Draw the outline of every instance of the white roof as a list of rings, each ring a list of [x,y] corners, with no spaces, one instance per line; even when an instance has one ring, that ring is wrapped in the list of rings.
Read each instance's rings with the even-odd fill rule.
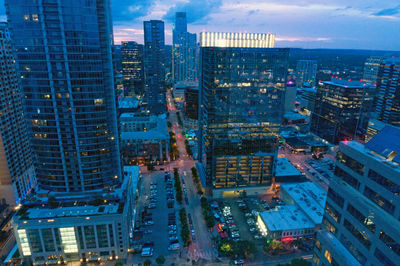
[[[278,177],[285,176],[300,176],[301,174],[301,172],[287,159],[289,158],[277,158],[276,172],[276,176]]]
[[[327,193],[320,187],[311,182],[305,182],[301,183],[281,184],[281,189],[288,193],[298,207],[303,210],[306,215],[316,224],[321,224],[323,216]]]
[[[268,230],[273,231],[285,231],[290,230],[303,229],[314,228],[315,224],[306,216],[300,208],[295,205],[286,205],[284,206],[278,206],[275,210],[263,212],[259,213],[259,215],[268,229]]]

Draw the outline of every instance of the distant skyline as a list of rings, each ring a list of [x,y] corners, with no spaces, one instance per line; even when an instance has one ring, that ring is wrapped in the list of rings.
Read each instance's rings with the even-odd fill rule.
[[[115,43],[131,40],[143,43],[143,20],[160,19],[165,21],[165,36],[167,45],[172,43],[172,34],[173,18],[176,11],[186,11],[188,20],[188,31],[198,34],[202,31],[271,33],[276,34],[276,47],[358,49],[387,50],[400,51],[400,5],[398,0],[338,0],[332,1],[326,0],[185,0],[111,0],[112,4]],[[0,0],[0,19],[5,21],[4,0]]]

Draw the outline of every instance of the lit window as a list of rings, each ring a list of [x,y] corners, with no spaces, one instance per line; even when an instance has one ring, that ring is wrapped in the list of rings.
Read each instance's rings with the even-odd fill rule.
[[[25,21],[29,20],[29,17],[31,17],[27,14],[24,15],[24,20],[27,20]]]
[[[101,105],[105,104],[104,103],[104,99],[96,99],[95,98],[94,103],[96,106]]]
[[[36,14],[32,14],[32,20],[34,21],[38,21],[39,19],[38,20],[38,15]]]
[[[332,262],[332,258],[330,252],[327,250],[326,249],[324,254],[325,258],[329,261],[330,264]]]

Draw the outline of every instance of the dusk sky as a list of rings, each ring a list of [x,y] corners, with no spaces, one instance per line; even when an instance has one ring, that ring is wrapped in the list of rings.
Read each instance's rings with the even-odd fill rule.
[[[400,4],[398,0],[263,0],[112,0],[115,42],[119,43],[123,40],[133,40],[143,44],[143,20],[160,19],[166,21],[166,43],[171,44],[173,19],[175,11],[186,11],[189,23],[188,28],[189,32],[197,33],[204,31],[271,33],[276,34],[276,47],[327,48],[372,49],[381,50],[400,50]],[[2,20],[5,20],[4,0],[0,0],[1,7],[0,12]]]

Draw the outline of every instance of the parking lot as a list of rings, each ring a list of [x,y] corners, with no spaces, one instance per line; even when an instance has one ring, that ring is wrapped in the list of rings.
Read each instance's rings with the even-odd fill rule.
[[[179,218],[177,212],[178,209],[175,200],[175,191],[173,185],[173,178],[168,178],[164,172],[155,172],[157,173],[144,174],[142,180],[136,218],[136,223],[134,235],[134,239],[132,243],[136,253],[133,257],[134,261],[139,262],[149,258],[153,260],[161,255],[167,257],[172,254],[177,255],[181,247]]]

